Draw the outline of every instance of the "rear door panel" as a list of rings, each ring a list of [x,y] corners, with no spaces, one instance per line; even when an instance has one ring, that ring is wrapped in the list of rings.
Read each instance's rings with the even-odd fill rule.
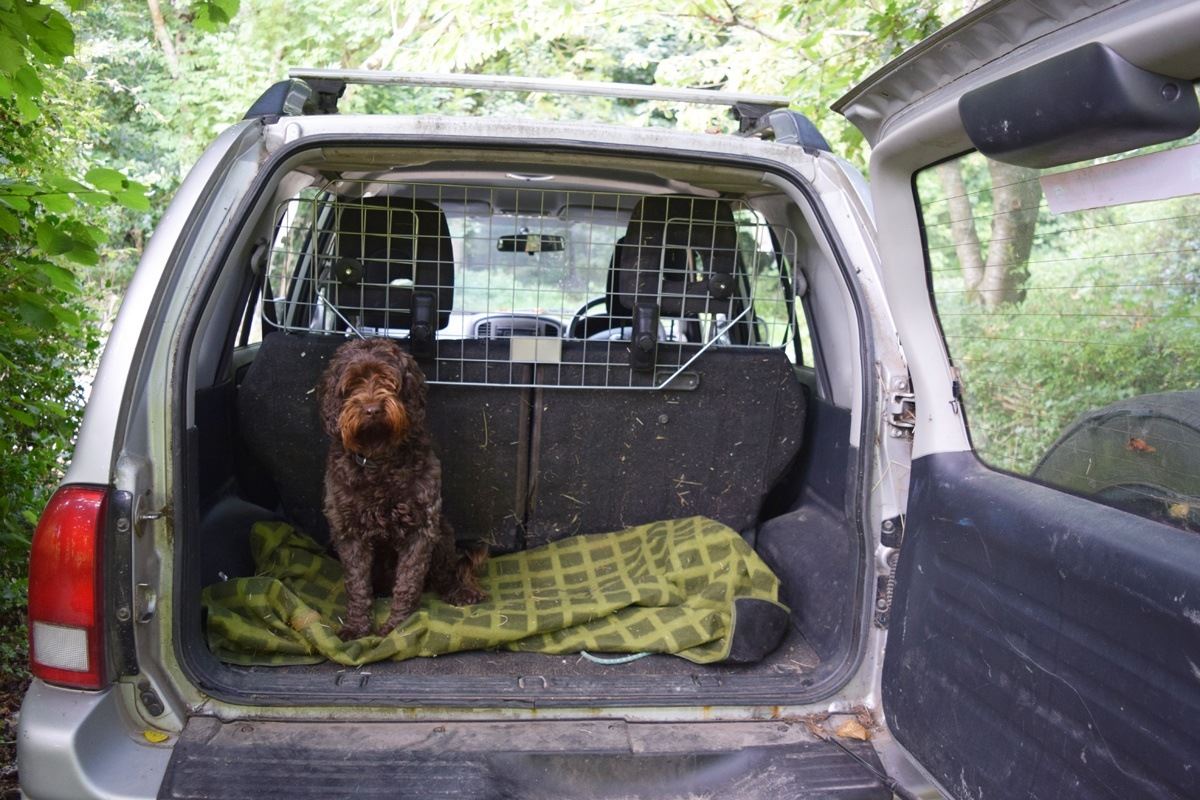
[[[1024,797],[1200,797],[1200,548],[1200,537],[984,467],[972,453],[928,455],[914,462],[906,535],[898,567],[896,598],[884,669],[884,708],[896,737],[948,791],[961,798]]]

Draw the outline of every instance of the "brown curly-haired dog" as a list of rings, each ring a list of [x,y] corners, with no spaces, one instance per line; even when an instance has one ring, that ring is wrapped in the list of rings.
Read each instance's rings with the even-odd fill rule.
[[[379,634],[384,636],[414,612],[425,587],[436,592],[447,602],[458,605],[474,604],[486,598],[473,572],[487,551],[458,554],[451,527],[441,512],[441,465],[431,448],[431,438],[425,424],[426,385],[418,364],[391,339],[350,340],[335,352],[317,388],[323,427],[331,439],[326,468],[324,511],[331,528],[331,541],[344,567],[348,610],[340,635],[344,641],[369,633],[373,579],[381,579],[393,597],[391,611]]]

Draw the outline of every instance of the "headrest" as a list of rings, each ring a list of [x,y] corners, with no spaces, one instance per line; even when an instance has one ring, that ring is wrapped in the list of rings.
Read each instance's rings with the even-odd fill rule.
[[[632,311],[636,302],[652,302],[658,304],[661,315],[676,317],[706,312],[733,315],[738,261],[738,232],[728,200],[684,196],[657,196],[643,198],[634,209],[626,234],[616,252],[617,297],[625,312]]]
[[[342,198],[335,206],[336,251],[330,267],[329,299],[352,324],[378,329],[411,329],[414,304],[436,312],[438,330],[447,327],[453,303],[454,265],[453,249],[446,217],[439,207],[429,202],[406,197]]]

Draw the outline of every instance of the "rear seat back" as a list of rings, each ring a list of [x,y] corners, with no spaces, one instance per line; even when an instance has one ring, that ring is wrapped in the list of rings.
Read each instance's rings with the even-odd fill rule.
[[[684,196],[650,196],[642,199],[634,209],[621,247],[617,248],[614,311],[629,313],[640,303],[655,303],[661,317],[694,319],[701,314],[723,315],[732,320],[744,307],[745,298],[739,297],[745,277],[740,269],[738,231],[731,205],[727,200]],[[744,342],[748,325],[737,325],[729,332],[735,341]]]
[[[784,352],[766,349],[710,348],[677,383],[697,383],[692,390],[518,388],[506,384],[530,382],[529,366],[508,362],[505,340],[439,341],[437,366],[428,365],[429,377],[452,383],[429,385],[429,424],[443,469],[443,505],[461,540],[485,540],[498,552],[534,546],[575,534],[605,531],[666,518],[704,515],[741,530],[754,524],[766,495],[799,452],[806,408],[804,395]],[[265,470],[275,486],[284,515],[319,540],[327,540],[328,529],[322,509],[324,467],[328,444],[318,417],[315,388],[334,351],[346,340],[339,335],[277,333],[265,338],[239,389],[237,415],[240,435],[255,463],[248,468]],[[590,385],[598,375],[613,381],[612,368],[584,369],[587,362],[612,359],[613,354],[581,342],[564,342],[563,365],[537,367],[556,370],[555,382]],[[490,384],[486,386],[455,385],[460,381]],[[631,371],[625,381],[639,380]]]
[[[754,526],[766,495],[800,451],[807,399],[784,352],[773,349],[714,347],[703,353],[675,385],[696,384],[692,390],[573,390],[549,388],[536,390],[531,495],[526,531],[528,547],[572,535],[612,530],[661,519],[705,515],[739,530]],[[612,354],[588,348],[586,343],[564,343],[564,365],[556,366],[559,383],[586,384],[584,363],[612,358]],[[697,346],[683,346],[685,359]]]

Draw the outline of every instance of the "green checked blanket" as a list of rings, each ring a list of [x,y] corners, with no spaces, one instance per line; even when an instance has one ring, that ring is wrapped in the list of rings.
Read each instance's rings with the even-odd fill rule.
[[[500,649],[541,652],[672,653],[697,663],[756,660],[777,645],[787,625],[787,609],[778,602],[778,579],[736,532],[710,519],[696,517],[638,526],[617,532],[568,538],[537,549],[490,558],[480,579],[490,599],[473,607],[453,607],[426,593],[417,612],[386,637],[370,636],[344,643],[337,636],[345,600],[341,565],[323,547],[284,522],[259,522],[251,530],[251,546],[258,574],[211,585],[203,591],[209,646],[222,661],[244,665],[309,664],[328,659],[348,666],[476,649]],[[378,599],[373,610],[376,626],[387,616],[389,600]]]

